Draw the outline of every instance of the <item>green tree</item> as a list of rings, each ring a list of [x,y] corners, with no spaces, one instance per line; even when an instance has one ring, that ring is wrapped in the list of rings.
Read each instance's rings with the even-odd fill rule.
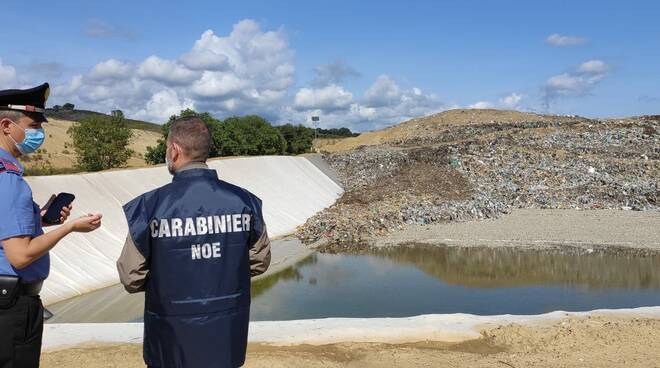
[[[263,118],[255,115],[250,115],[241,117],[232,117],[225,119],[219,127],[214,133],[214,142],[218,149],[218,153],[222,156],[253,155],[277,155],[286,153],[286,141],[280,132]]]
[[[351,132],[348,128],[343,127],[341,128],[335,128],[327,129],[317,128],[317,133],[319,137],[324,138],[352,137],[357,136],[360,134]]]
[[[123,118],[113,118],[102,116],[91,115],[72,125],[67,131],[73,139],[73,144],[77,159],[77,164],[80,169],[87,171],[96,171],[125,166],[129,158],[133,155],[134,151],[128,148],[129,142],[133,135],[132,130],[127,127]]]
[[[280,131],[260,116],[252,115],[240,117],[230,117],[223,121],[216,119],[206,112],[200,113],[190,109],[185,109],[179,115],[171,116],[167,123],[162,126],[162,137],[155,146],[146,148],[145,160],[151,164],[165,163],[166,142],[170,127],[173,121],[182,117],[198,117],[205,121],[209,127],[212,135],[213,145],[210,157],[248,155],[270,155],[285,154],[287,150],[287,142]]]
[[[276,126],[288,144],[286,149],[287,153],[292,155],[310,152],[312,147],[314,136],[314,129],[299,125],[285,124],[285,125]]]
[[[114,118],[120,119],[124,119],[124,114],[122,110],[112,110],[111,112],[111,116]]]
[[[161,164],[165,162],[166,148],[166,142],[172,122],[181,117],[200,117],[209,127],[212,134],[218,129],[221,123],[220,121],[214,118],[208,112],[199,113],[191,109],[186,109],[181,111],[179,115],[172,115],[167,122],[161,128],[162,138],[158,140],[156,145],[148,147],[145,156],[145,161],[150,164],[154,165],[157,164]],[[218,154],[216,149],[217,145],[214,144],[210,153],[210,157],[216,157]]]

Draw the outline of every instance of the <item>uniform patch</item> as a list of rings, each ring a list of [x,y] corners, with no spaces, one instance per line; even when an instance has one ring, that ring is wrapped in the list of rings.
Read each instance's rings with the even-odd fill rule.
[[[22,174],[22,170],[15,164],[11,161],[3,158],[0,158],[0,173],[5,171],[7,172],[14,173],[20,175]]]

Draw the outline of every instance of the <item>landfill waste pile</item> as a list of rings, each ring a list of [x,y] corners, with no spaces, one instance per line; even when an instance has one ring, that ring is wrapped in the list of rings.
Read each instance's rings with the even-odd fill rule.
[[[597,120],[575,117],[530,114],[527,120],[506,119],[506,111],[452,110],[443,116],[435,115],[426,120],[416,119],[388,129],[406,134],[380,135],[378,144],[370,143],[353,147],[360,136],[343,143],[348,149],[324,153],[324,158],[338,173],[345,193],[335,204],[312,217],[295,234],[306,243],[321,242],[329,249],[339,250],[365,246],[375,237],[402,229],[406,226],[494,218],[514,208],[540,208],[593,210],[608,209],[643,211],[658,211],[660,167],[660,116],[647,116],[623,119]],[[472,117],[454,124],[446,117],[462,113]],[[512,112],[518,118],[526,119],[525,113]],[[501,119],[491,121],[493,113]]]

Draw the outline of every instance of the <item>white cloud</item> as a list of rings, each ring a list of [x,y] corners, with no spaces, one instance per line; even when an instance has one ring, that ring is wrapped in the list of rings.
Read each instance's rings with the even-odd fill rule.
[[[555,94],[568,94],[573,92],[577,92],[583,89],[587,85],[581,76],[564,73],[559,75],[553,76],[547,80],[545,85],[547,90],[551,91]]]
[[[222,42],[220,38],[216,36],[212,30],[207,30],[202,35],[200,39],[196,41],[191,51],[185,54],[181,57],[181,61],[189,68],[195,70],[224,70],[229,66],[228,61],[228,56],[223,53],[228,48],[226,42]]]
[[[54,97],[65,96],[70,96],[75,94],[82,87],[83,79],[83,75],[74,75],[67,84],[58,86],[57,91],[58,93],[54,95]]]
[[[492,108],[493,106],[493,104],[491,102],[487,101],[479,101],[475,103],[470,105],[469,104],[469,108],[476,109],[485,109]]]
[[[123,80],[127,78],[131,75],[133,67],[127,63],[114,59],[109,59],[94,66],[91,71],[87,75],[87,79],[91,81],[102,82],[116,80]]]
[[[498,99],[496,103],[490,101],[484,100],[479,101],[472,104],[468,105],[468,108],[475,109],[490,109],[495,108],[508,109],[512,109],[516,110],[521,109],[521,103],[525,97],[523,94],[513,92],[508,95],[502,97]],[[453,108],[460,108],[458,105]]]
[[[294,107],[298,110],[316,110],[331,111],[348,108],[353,99],[353,95],[339,86],[333,84],[319,89],[307,88],[300,89],[296,94],[294,100]]]
[[[188,84],[198,78],[199,73],[190,70],[176,62],[162,59],[156,56],[150,56],[143,62],[141,64],[138,69],[138,75],[142,78],[158,81],[168,85],[183,85]]]
[[[10,65],[4,64],[0,57],[0,89],[7,89],[16,87],[17,79],[16,69]]]
[[[550,77],[544,84],[543,89],[543,97],[545,106],[548,108],[551,102],[560,97],[583,96],[591,92],[594,87],[606,77],[611,69],[611,66],[600,60],[595,59],[584,62],[572,71],[567,72]]]
[[[288,90],[294,83],[293,51],[289,47],[283,30],[263,32],[257,23],[251,20],[243,20],[235,25],[229,36],[223,37],[217,36],[211,31],[206,31],[194,45],[192,50],[180,58],[186,66],[195,69],[205,68],[201,78],[193,83],[190,90],[196,97],[207,99],[205,105],[217,111],[233,111],[242,106],[250,106],[271,111],[275,103],[281,103],[280,99],[286,96]],[[210,98],[221,98],[214,106]]]
[[[607,73],[612,68],[601,60],[593,59],[595,60],[590,60],[583,63],[578,67],[577,71],[578,73],[598,75]]]
[[[288,103],[289,90],[294,82],[293,52],[289,47],[283,30],[262,31],[259,24],[251,20],[244,20],[234,25],[232,32],[226,36],[218,36],[211,30],[205,31],[189,50],[176,59],[167,59],[153,55],[135,65],[115,59],[106,60],[97,64],[87,73],[75,76],[69,81],[57,86],[54,100],[72,102],[90,109],[107,112],[112,109],[120,108],[129,116],[138,114],[143,119],[159,121],[172,110],[163,108],[168,101],[176,108],[193,105],[200,110],[208,111],[220,117],[237,114],[252,113],[275,117],[282,106]],[[162,114],[158,109],[168,112]]]
[[[162,121],[166,121],[170,116],[178,114],[182,110],[189,108],[193,110],[195,106],[193,100],[186,98],[180,98],[175,90],[171,89],[164,89],[154,94],[146,104],[145,109],[138,111],[134,116],[138,118],[156,118]]]
[[[200,111],[207,111],[221,119],[231,115],[260,114],[275,123],[287,122],[306,123],[311,115],[321,115],[323,127],[346,126],[359,131],[381,128],[411,118],[444,110],[445,105],[438,96],[415,87],[402,87],[392,77],[381,75],[360,95],[346,89],[340,82],[350,77],[358,77],[358,73],[341,60],[317,67],[316,76],[311,87],[293,89],[295,81],[294,52],[290,47],[283,29],[263,30],[254,20],[244,20],[235,24],[228,35],[219,35],[210,30],[204,31],[188,50],[182,50],[180,57],[168,59],[155,55],[134,63],[111,59],[100,62],[85,73],[75,75],[68,80],[54,86],[52,104],[71,102],[82,108],[104,112],[120,109],[128,116],[156,122],[164,122],[172,115],[186,108],[194,108]]]
[[[520,94],[514,92],[509,95],[501,98],[499,100],[499,105],[503,107],[511,109],[515,109],[519,108],[520,104],[523,99],[524,95]]]
[[[363,98],[364,105],[371,107],[380,107],[394,104],[400,101],[402,93],[396,82],[386,75],[380,75],[376,80],[365,92]]]
[[[571,36],[561,35],[556,33],[549,35],[546,39],[546,43],[555,46],[571,46],[583,44],[589,41],[586,37]]]
[[[202,74],[202,78],[196,81],[192,86],[191,91],[201,97],[218,98],[235,96],[248,87],[249,85],[248,81],[242,79],[233,73],[229,73],[206,71]]]
[[[302,88],[296,95],[294,106],[285,108],[281,111],[282,121],[305,122],[309,123],[310,117],[314,115],[321,115],[321,126],[327,128],[345,126],[357,131],[378,129],[416,117],[441,111],[446,107],[439,97],[433,94],[427,94],[419,88],[414,87],[409,89],[402,88],[390,77],[383,75],[378,77],[367,90],[362,102],[352,101],[348,98],[349,93],[342,87],[334,85],[321,89]],[[334,98],[320,99],[321,96],[334,96]],[[307,103],[308,101],[324,102],[326,103]],[[332,108],[340,104],[343,108]],[[323,95],[318,92],[324,90]]]

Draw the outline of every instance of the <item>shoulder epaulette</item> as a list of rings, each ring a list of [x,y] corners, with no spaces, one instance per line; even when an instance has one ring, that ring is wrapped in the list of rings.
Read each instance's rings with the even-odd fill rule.
[[[7,172],[16,174],[20,175],[22,174],[22,170],[15,164],[11,161],[3,158],[0,158],[0,173]]]

